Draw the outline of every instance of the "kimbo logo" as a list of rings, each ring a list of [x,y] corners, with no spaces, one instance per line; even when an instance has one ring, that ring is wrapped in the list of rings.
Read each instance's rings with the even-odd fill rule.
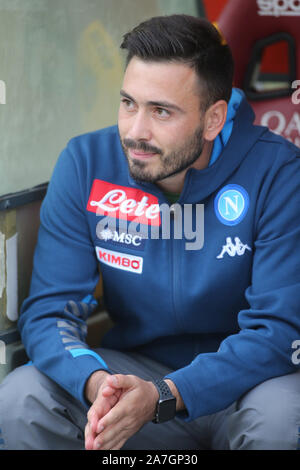
[[[258,14],[261,16],[273,16],[277,17],[282,16],[300,16],[300,0],[257,0],[258,10]]]

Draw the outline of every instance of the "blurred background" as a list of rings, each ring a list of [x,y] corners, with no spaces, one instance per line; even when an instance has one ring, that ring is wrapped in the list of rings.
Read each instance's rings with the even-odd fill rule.
[[[125,33],[142,21],[153,16],[181,13],[204,17],[215,23],[232,50],[236,67],[234,85],[243,89],[256,114],[256,123],[264,125],[300,146],[300,27],[300,1],[294,0],[162,0],[0,0],[0,339],[6,346],[6,357],[0,361],[0,379],[21,361],[24,355],[16,327],[20,305],[28,293],[32,266],[32,258],[39,222],[39,209],[58,155],[72,136],[115,124],[119,105],[119,92],[124,70],[124,56],[119,46]]]

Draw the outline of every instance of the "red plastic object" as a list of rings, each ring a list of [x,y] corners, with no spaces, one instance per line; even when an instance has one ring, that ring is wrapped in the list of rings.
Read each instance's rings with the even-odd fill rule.
[[[256,114],[256,123],[268,126],[272,130],[290,140],[300,147],[300,4],[300,0],[228,0],[217,21],[217,25],[231,49],[235,60],[235,70],[234,85],[244,90]]]

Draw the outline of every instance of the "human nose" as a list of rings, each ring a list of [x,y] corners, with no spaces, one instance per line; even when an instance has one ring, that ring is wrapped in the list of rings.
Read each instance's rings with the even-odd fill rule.
[[[130,138],[137,141],[140,140],[151,140],[152,135],[150,121],[149,123],[149,119],[144,111],[139,111],[133,116],[131,121],[131,125],[128,132],[128,138]]]

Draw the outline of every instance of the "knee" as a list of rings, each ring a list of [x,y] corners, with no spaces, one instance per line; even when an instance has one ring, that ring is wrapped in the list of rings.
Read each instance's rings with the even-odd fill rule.
[[[9,374],[0,386],[0,434],[0,442],[5,449],[18,450],[41,449],[45,450],[62,449],[83,449],[83,430],[86,423],[86,411],[82,405],[54,382],[45,375],[41,373],[33,366],[23,366]]]
[[[27,407],[27,402],[33,399],[41,394],[43,388],[39,379],[39,375],[41,375],[34,366],[21,366],[10,373],[3,381],[0,385],[0,394],[1,412],[0,410],[1,419],[8,413],[11,419],[14,419],[14,415],[18,416],[19,418],[25,414]]]
[[[33,429],[31,425],[39,420],[39,402],[42,397],[45,399],[46,392],[44,384],[48,379],[33,366],[21,366],[9,374],[0,385],[0,426],[2,447],[6,449],[27,449],[25,441]]]
[[[300,419],[300,399],[299,401],[300,373],[282,377],[271,379],[257,386],[244,395],[237,403],[235,412],[229,417],[229,426],[228,430],[230,443],[232,449],[272,450],[288,450],[297,449],[299,445]]]

